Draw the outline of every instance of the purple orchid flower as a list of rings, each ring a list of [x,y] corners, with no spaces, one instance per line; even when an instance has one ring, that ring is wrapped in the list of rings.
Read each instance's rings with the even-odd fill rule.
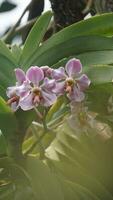
[[[57,98],[55,94],[51,91],[54,89],[55,85],[55,80],[49,80],[48,78],[44,78],[44,74],[42,69],[36,66],[31,66],[26,73],[26,78],[29,83],[29,86],[25,86],[26,92],[27,90],[27,95],[24,95],[20,100],[19,104],[22,110],[29,110],[33,108],[38,106],[40,104],[44,106],[50,106],[55,102]]]
[[[17,79],[16,85],[11,87],[8,87],[6,92],[8,97],[9,97],[8,103],[12,108],[15,112],[20,106],[22,110],[29,110],[34,108],[40,105],[47,107],[51,106],[57,100],[57,96],[62,95],[66,93],[71,102],[79,102],[83,101],[85,97],[84,92],[89,86],[90,85],[90,81],[86,74],[82,74],[82,65],[80,61],[80,60],[74,58],[70,60],[66,64],[65,68],[61,67],[58,69],[52,69],[47,66],[43,66],[39,68],[40,67],[34,66],[30,67],[25,74],[24,71],[19,68],[15,69],[16,81]]]
[[[11,107],[15,112],[19,107],[19,100],[21,95],[21,97],[24,96],[26,94],[26,90],[24,90],[24,83],[26,86],[26,77],[24,71],[19,68],[15,69],[16,81],[17,79],[17,81],[15,86],[8,87],[6,93],[9,98],[10,98],[7,103],[11,106]],[[19,91],[20,91],[21,91],[20,93]],[[18,91],[19,93],[18,95]]]
[[[90,81],[86,74],[81,74],[82,72],[82,65],[80,61],[80,60],[73,58],[68,61],[65,67],[65,69],[62,67],[59,68],[52,71],[52,78],[56,80],[57,82],[57,86],[54,91],[59,95],[63,95],[66,91],[67,94],[67,97],[72,101],[79,102],[83,101],[85,97],[84,92],[89,86],[90,85]]]

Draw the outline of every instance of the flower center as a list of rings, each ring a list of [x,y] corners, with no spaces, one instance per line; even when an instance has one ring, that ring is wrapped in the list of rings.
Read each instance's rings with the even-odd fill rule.
[[[66,78],[66,83],[67,85],[72,87],[74,84],[74,80],[72,78],[68,78],[67,80]]]
[[[41,97],[41,92],[40,88],[36,87],[34,87],[32,91],[34,95],[33,96],[33,104],[35,105],[40,103]]]
[[[70,94],[72,92],[75,81],[71,78],[67,78],[69,79],[66,79],[66,92]]]
[[[41,95],[41,91],[40,88],[36,87],[34,87],[32,91],[35,95],[40,96]]]

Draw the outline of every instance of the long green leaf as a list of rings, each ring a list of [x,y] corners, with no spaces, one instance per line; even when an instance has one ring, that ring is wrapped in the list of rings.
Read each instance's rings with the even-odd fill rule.
[[[49,168],[36,158],[28,158],[27,163],[27,167],[29,174],[31,177],[31,184],[33,188],[33,191],[37,200],[39,199],[42,200],[60,200],[64,200],[63,195],[61,188],[60,182],[58,180],[54,174],[50,172]],[[48,183],[49,180],[49,185]]]
[[[7,87],[12,85],[15,79],[14,72],[13,73],[14,68],[16,68],[17,67],[15,58],[14,58],[12,54],[7,47],[1,40],[0,42],[0,95],[5,98],[6,98],[6,89]]]
[[[12,61],[12,64],[13,62],[16,66],[16,63],[17,65],[16,60],[11,52],[4,42],[1,40],[0,41],[0,54],[4,55],[6,57],[11,61]]]
[[[113,82],[113,66],[99,66],[97,67],[90,67],[90,68],[88,67],[83,69],[84,72],[87,73],[88,76],[93,84],[102,84],[109,83]]]
[[[6,90],[8,86],[12,86],[14,84],[15,78],[14,71],[15,65],[10,61],[6,58],[0,55],[0,96],[1,96],[6,99]]]
[[[51,162],[50,167],[53,163],[54,169],[55,171],[56,169],[56,173],[61,173],[64,177],[65,180],[70,181],[74,184],[78,184],[82,187],[90,192],[96,196],[95,200],[96,199],[106,200],[107,199],[113,199],[112,186],[112,178],[111,178],[113,173],[112,170],[113,162],[112,158],[113,138],[109,139],[112,143],[103,142],[103,140],[100,140],[99,134],[100,134],[98,130],[95,128],[88,127],[87,125],[82,127],[76,127],[76,121],[74,122],[73,120],[73,129],[72,126],[67,119],[63,125],[58,128],[58,132],[57,137],[53,143],[52,143],[50,148],[47,151],[47,155],[51,161],[49,160],[50,164]],[[85,196],[85,193],[81,194]]]
[[[11,107],[7,106],[5,101],[0,97],[0,128],[5,136],[5,137],[9,137],[8,138],[16,132],[17,128],[17,123],[16,118],[14,114],[10,108]]]
[[[56,45],[60,45],[61,43],[66,43],[68,41],[79,36],[94,35],[104,35],[108,34],[109,35],[113,35],[113,14],[105,14],[103,15],[90,18],[92,19],[85,20],[81,22],[74,24],[73,25],[69,27],[64,29],[58,33],[56,34],[47,41],[45,43],[43,46],[43,51],[45,51],[45,49],[48,49],[48,52],[52,47],[56,48]],[[33,53],[31,57],[27,60],[25,60],[23,64],[27,66],[28,64],[29,66],[29,60],[32,59]],[[66,46],[66,44],[64,45],[66,50],[67,48],[68,50],[68,46]],[[59,53],[60,49],[60,47],[58,50]],[[31,63],[33,63],[32,61]],[[40,62],[39,63],[40,65]]]
[[[3,135],[1,131],[0,132],[0,156],[2,154],[6,154],[6,150],[7,148],[5,138]]]
[[[28,60],[26,64],[25,62],[26,69],[27,68],[31,65],[40,65],[38,66],[45,65],[53,65],[59,61],[60,60],[66,57],[79,55],[85,53],[97,51],[102,51],[113,50],[113,39],[100,36],[82,36],[80,37],[76,37],[72,39],[70,39],[64,42],[62,42],[62,39],[58,44],[51,46],[45,42],[39,49],[32,57],[33,58],[29,58],[29,62]]]
[[[47,29],[47,28],[52,16],[52,12],[49,11],[47,12],[38,19],[30,32],[27,38],[23,49],[22,56],[20,59],[21,63],[22,63],[32,55],[34,51],[38,49],[40,44]]]

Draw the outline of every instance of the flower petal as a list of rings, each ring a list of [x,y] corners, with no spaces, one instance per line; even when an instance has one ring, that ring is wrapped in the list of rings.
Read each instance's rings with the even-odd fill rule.
[[[61,80],[66,78],[65,69],[62,67],[59,68],[54,70],[53,69],[51,75],[53,79],[57,80]]]
[[[44,76],[45,77],[51,77],[51,72],[52,74],[53,69],[47,66],[42,66],[41,69],[43,70]]]
[[[24,81],[24,83],[22,85],[18,86],[16,86],[8,87],[6,91],[7,96],[10,98],[16,95],[20,97],[23,97],[24,96],[30,91],[31,87],[28,81]]]
[[[19,68],[18,68],[16,69],[15,70],[16,79],[17,79],[19,85],[21,85],[26,79],[26,78],[25,74],[23,70]]]
[[[49,79],[46,77],[45,79],[44,77],[44,82],[42,86],[42,89],[48,91],[46,90],[51,91],[54,89],[55,89],[56,85],[56,81],[53,79]]]
[[[64,94],[65,90],[65,81],[61,81],[63,82],[58,82],[56,83],[56,87],[53,91],[55,94],[59,96]]]
[[[24,83],[16,88],[16,95],[22,97],[26,96],[30,91],[31,89],[31,85],[30,87],[29,81],[25,80],[27,81],[24,81]]]
[[[67,63],[65,67],[66,71],[69,76],[69,77],[73,77],[73,78],[78,76],[82,71],[82,65],[79,59],[78,59],[72,58],[74,59],[70,59]]]
[[[36,66],[31,66],[33,67],[30,67],[26,73],[26,75],[29,81],[31,81],[35,86],[39,85],[39,83],[42,79],[43,81],[44,75],[43,70],[40,68]]]
[[[33,104],[33,93],[29,93],[29,94],[22,98],[20,100],[19,104],[22,110],[26,111],[32,109],[33,109],[34,105]]]
[[[44,92],[46,91],[42,91],[42,97],[43,97],[41,101],[41,104],[47,107],[53,105],[57,99],[56,95],[52,93],[48,92],[50,93]]]
[[[71,92],[72,93],[67,95],[70,100],[75,102],[79,102],[83,101],[85,97],[84,93],[80,91],[80,88],[79,90],[76,86],[72,89],[74,90]]]
[[[6,95],[10,98],[14,96],[16,93],[17,86],[11,86],[13,87],[8,87],[6,91]]]
[[[87,76],[88,75],[83,74],[77,81],[77,84],[81,91],[83,91],[88,88],[91,82]]]

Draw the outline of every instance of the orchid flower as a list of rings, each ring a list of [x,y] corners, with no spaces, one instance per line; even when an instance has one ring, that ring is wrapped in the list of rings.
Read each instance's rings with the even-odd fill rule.
[[[15,112],[19,107],[19,103],[20,95],[21,97],[25,95],[26,91],[24,91],[24,89],[23,85],[26,80],[26,77],[24,71],[19,68],[15,69],[16,81],[17,79],[17,81],[15,86],[8,87],[6,92],[7,96],[11,99],[8,100],[8,103]],[[18,91],[21,91],[19,95],[18,96]]]
[[[40,104],[44,106],[50,106],[55,102],[57,97],[56,96],[52,91],[52,90],[55,86],[55,80],[49,80],[48,78],[44,78],[44,74],[42,69],[36,66],[32,66],[34,67],[30,67],[26,73],[26,79],[27,79],[29,83],[29,87],[28,85],[26,86],[25,87],[27,94],[28,95],[25,95],[21,98],[20,99],[19,106],[20,104],[21,109],[25,110],[29,110],[33,108],[38,106]]]
[[[82,72],[82,65],[80,61],[80,60],[73,58],[68,61],[65,67],[66,68],[61,67],[52,71],[52,78],[56,80],[57,82],[57,86],[55,90],[55,91],[58,95],[62,95],[66,92],[68,98],[72,101],[79,102],[83,101],[85,97],[84,93],[85,89],[87,89],[90,84],[90,81],[86,74],[81,74]]]
[[[84,92],[88,87],[90,85],[90,81],[86,74],[82,74],[82,65],[80,61],[80,60],[74,58],[70,60],[66,64],[65,68],[61,67],[55,70],[47,66],[43,66],[39,68],[40,67],[34,66],[30,67],[25,74],[23,70],[19,68],[15,69],[16,81],[17,79],[16,85],[11,87],[8,87],[6,92],[8,97],[9,97],[8,103],[12,108],[15,112],[20,106],[22,110],[29,110],[34,108],[40,105],[47,107],[48,107],[54,104],[57,99],[57,97],[66,93],[68,98],[72,102],[80,102],[84,100],[85,96]]]

